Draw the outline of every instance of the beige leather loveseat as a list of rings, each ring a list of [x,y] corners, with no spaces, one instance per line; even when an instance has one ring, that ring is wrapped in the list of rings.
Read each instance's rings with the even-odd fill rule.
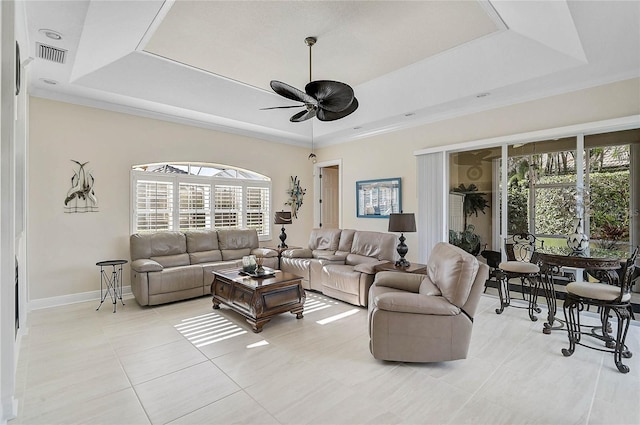
[[[264,257],[264,265],[276,269],[278,264],[277,251],[258,247],[258,236],[255,229],[241,230],[214,230],[136,234],[130,236],[131,273],[131,289],[139,305],[153,305],[202,296],[209,293],[212,279],[211,270],[233,267],[242,267],[242,256],[253,255]]]
[[[367,306],[368,292],[375,275],[374,267],[379,264],[395,261],[396,253],[396,236],[388,233],[365,231],[360,231],[349,229],[312,229],[310,236],[308,248],[302,249],[293,249],[284,252],[281,261],[281,269],[298,275],[303,276],[303,287],[321,292],[326,295],[356,305]]]
[[[370,351],[376,359],[409,362],[436,362],[467,358],[474,317],[489,270],[487,265],[479,262],[475,257],[459,248],[442,241],[434,247],[427,263],[427,275],[396,272],[381,272],[377,274],[369,295],[369,319]]]

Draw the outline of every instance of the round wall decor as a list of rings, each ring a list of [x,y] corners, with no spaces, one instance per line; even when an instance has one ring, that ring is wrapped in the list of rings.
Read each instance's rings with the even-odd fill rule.
[[[479,166],[470,166],[466,174],[468,179],[473,180],[477,180],[482,177],[483,172],[481,167]]]

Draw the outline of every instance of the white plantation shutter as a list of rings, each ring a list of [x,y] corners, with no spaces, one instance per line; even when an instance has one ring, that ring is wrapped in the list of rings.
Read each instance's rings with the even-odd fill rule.
[[[200,229],[211,229],[211,184],[179,183],[179,230]]]
[[[169,230],[173,230],[173,183],[171,182],[138,180],[136,186],[136,228],[138,232],[143,232]]]
[[[246,228],[255,228],[259,236],[269,234],[269,204],[270,206],[269,191],[267,187],[247,187],[246,202]]]
[[[214,191],[215,195],[214,200],[214,228],[242,228],[242,198],[243,190],[242,186],[220,185],[216,185]]]
[[[240,170],[220,165],[181,163],[154,163],[154,164],[132,166],[131,204],[133,207],[131,225],[131,233],[182,230],[236,228],[255,228],[261,241],[268,241],[271,237],[271,182],[269,178],[248,170]]]

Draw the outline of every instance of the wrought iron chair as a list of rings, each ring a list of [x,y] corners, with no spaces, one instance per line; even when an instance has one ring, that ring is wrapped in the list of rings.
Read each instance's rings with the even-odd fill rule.
[[[605,270],[589,270],[588,272],[602,281],[598,283],[588,282],[571,282],[566,286],[567,294],[563,309],[568,331],[569,349],[561,349],[564,356],[571,356],[575,350],[576,344],[600,351],[613,353],[616,366],[621,373],[628,373],[630,368],[622,363],[622,358],[630,358],[632,354],[625,344],[626,337],[633,313],[631,305],[631,295],[630,290],[636,267],[635,263],[638,255],[638,246],[625,262],[620,274]],[[589,332],[581,332],[580,312],[587,306],[597,306],[600,313],[601,331],[599,335],[594,328]],[[589,345],[582,342],[582,335],[587,335],[605,342],[605,348]],[[615,335],[612,335],[609,319],[613,313],[617,318],[617,327]]]
[[[535,235],[528,233],[519,233],[510,237],[505,244],[507,258],[507,262],[501,262],[498,266],[498,290],[500,301],[500,308],[496,309],[496,314],[501,314],[507,306],[511,306],[511,298],[509,288],[509,280],[515,278],[520,279],[520,287],[523,298],[527,303],[527,308],[531,321],[536,321],[538,320],[534,313],[540,313],[541,309],[537,306],[538,284],[539,280],[540,268],[536,262],[537,257],[536,252],[537,246],[543,247],[543,241],[539,240]],[[525,287],[529,287],[526,293],[528,300],[525,296]],[[520,308],[525,308],[514,304],[513,307]]]
[[[479,254],[486,259],[486,262],[489,267],[489,276],[487,282],[494,280],[499,285],[499,278],[498,273],[499,265],[501,261],[502,257],[502,253],[497,251],[487,250],[485,244],[485,249]],[[483,292],[486,292],[487,288],[486,283]]]

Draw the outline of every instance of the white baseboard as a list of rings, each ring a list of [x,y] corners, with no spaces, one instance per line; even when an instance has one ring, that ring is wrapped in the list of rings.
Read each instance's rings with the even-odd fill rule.
[[[28,311],[54,307],[89,301],[93,301],[100,302],[101,292],[98,290],[86,292],[66,295],[53,297],[30,300],[27,307]],[[122,286],[122,294],[123,298],[132,298],[131,288],[130,286]]]

